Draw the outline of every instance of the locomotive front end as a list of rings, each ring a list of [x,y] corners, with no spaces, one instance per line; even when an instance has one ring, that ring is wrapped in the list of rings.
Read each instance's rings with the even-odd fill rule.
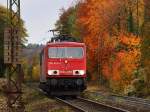
[[[81,93],[82,91],[86,89],[86,49],[84,44],[83,43],[67,42],[65,43],[49,44],[46,50],[47,58],[45,63],[47,64],[46,71],[46,82],[49,92],[50,93],[56,95],[77,95]]]

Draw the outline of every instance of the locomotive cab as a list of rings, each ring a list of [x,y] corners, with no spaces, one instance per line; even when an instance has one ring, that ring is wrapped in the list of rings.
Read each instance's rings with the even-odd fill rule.
[[[72,42],[56,42],[54,43],[48,43],[44,48],[41,53],[41,62],[40,64],[41,66],[40,88],[52,95],[78,95],[83,91],[86,89],[86,48],[84,43]]]

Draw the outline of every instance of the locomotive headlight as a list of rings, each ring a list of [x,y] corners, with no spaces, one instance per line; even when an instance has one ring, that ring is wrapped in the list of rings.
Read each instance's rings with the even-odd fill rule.
[[[73,75],[84,75],[85,73],[85,71],[83,70],[73,70]]]
[[[84,75],[85,73],[85,71],[83,70],[81,70],[79,71],[80,75]]]
[[[53,71],[52,70],[48,70],[48,75],[52,75],[53,73]]]
[[[48,70],[48,75],[59,75],[59,70]]]

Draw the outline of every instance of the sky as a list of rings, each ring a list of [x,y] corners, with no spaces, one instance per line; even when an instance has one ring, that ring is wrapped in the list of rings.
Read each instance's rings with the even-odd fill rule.
[[[20,0],[21,2],[21,17],[25,22],[25,26],[27,30],[29,37],[27,37],[28,43],[36,43],[40,44],[43,43],[43,44],[47,42],[52,36],[52,34],[48,32],[48,30],[56,28],[54,26],[56,22],[59,18],[60,13],[60,9],[64,8],[66,9],[74,4],[76,0]],[[7,2],[7,0],[0,0],[0,5],[6,6]]]

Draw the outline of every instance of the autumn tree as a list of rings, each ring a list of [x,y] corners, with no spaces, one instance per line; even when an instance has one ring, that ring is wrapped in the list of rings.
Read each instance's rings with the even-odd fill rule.
[[[80,41],[80,33],[78,28],[76,24],[76,22],[77,14],[76,16],[77,11],[76,11],[78,6],[76,5],[77,6],[73,6],[66,10],[65,9],[61,9],[61,12],[59,20],[57,21],[55,25],[57,30],[60,30],[61,35],[62,34],[66,34],[75,38]]]
[[[88,66],[88,69],[91,75],[92,79],[98,79],[92,74],[96,71],[99,71],[95,68],[98,68],[101,74],[96,73],[99,75],[103,75],[108,81],[109,82],[116,80],[116,82],[121,82],[117,84],[119,85],[118,86],[122,83],[122,84],[121,88],[125,89],[129,85],[131,84],[134,71],[138,69],[140,57],[140,48],[139,50],[140,42],[140,38],[135,35],[134,35],[136,31],[135,25],[137,28],[137,23],[134,23],[135,19],[135,11],[133,7],[130,2],[125,1],[111,0],[104,1],[90,0],[85,0],[80,3],[80,6],[78,10],[78,20],[77,20],[79,27],[80,25],[81,36],[88,47],[89,48],[87,52],[88,54],[88,62],[90,66]],[[98,66],[99,64],[100,62],[100,66]]]
[[[142,0],[135,1],[129,0],[121,0],[123,1],[115,0],[81,0],[77,5],[75,12],[76,16],[75,21],[71,24],[74,24],[78,29],[72,29],[79,33],[82,41],[86,44],[87,48],[87,73],[91,80],[96,81],[99,79],[103,79],[111,89],[124,93],[128,94],[130,92],[134,91],[134,83],[140,77],[141,59],[141,43],[144,49],[145,49],[144,45],[149,45],[147,44],[143,44],[143,40],[141,37],[142,32],[146,31],[140,29],[147,29],[144,24],[145,23],[144,16],[144,11],[149,12],[143,8],[145,8],[144,1]],[[62,13],[61,16],[63,15],[66,18],[70,17],[71,13],[69,12],[67,16],[64,14],[70,10],[69,8],[68,10]],[[68,20],[65,19],[65,23],[68,23]],[[142,53],[142,57],[147,56]],[[67,28],[68,26],[64,27]],[[149,61],[144,61],[147,62]]]
[[[144,22],[142,28],[142,32],[141,30],[142,34],[141,33],[142,37],[142,44],[141,49],[142,55],[142,59],[141,59],[143,71],[144,72],[143,74],[145,78],[144,77],[145,84],[145,88],[147,88],[146,94],[150,94],[150,85],[149,87],[150,83],[150,29],[149,31],[150,27],[150,4],[149,0],[144,0],[145,11],[144,12]],[[144,90],[139,90],[142,91]]]
[[[4,50],[3,52],[3,46],[4,34],[4,30],[7,25],[10,25],[8,24],[7,24],[9,20],[7,17],[7,9],[5,7],[1,6],[0,7],[0,76],[4,76],[3,75],[5,69],[4,68],[4,62],[3,64],[4,61],[3,60],[4,56],[3,58],[3,54]],[[22,40],[24,43],[26,39],[24,38],[27,37],[26,28],[25,30],[24,24],[22,19],[21,24],[21,34]]]
[[[39,81],[40,71],[40,53],[43,48],[43,45],[33,44],[29,44],[22,50],[24,51],[23,56],[23,67],[25,76],[23,77],[25,77],[25,81]]]

